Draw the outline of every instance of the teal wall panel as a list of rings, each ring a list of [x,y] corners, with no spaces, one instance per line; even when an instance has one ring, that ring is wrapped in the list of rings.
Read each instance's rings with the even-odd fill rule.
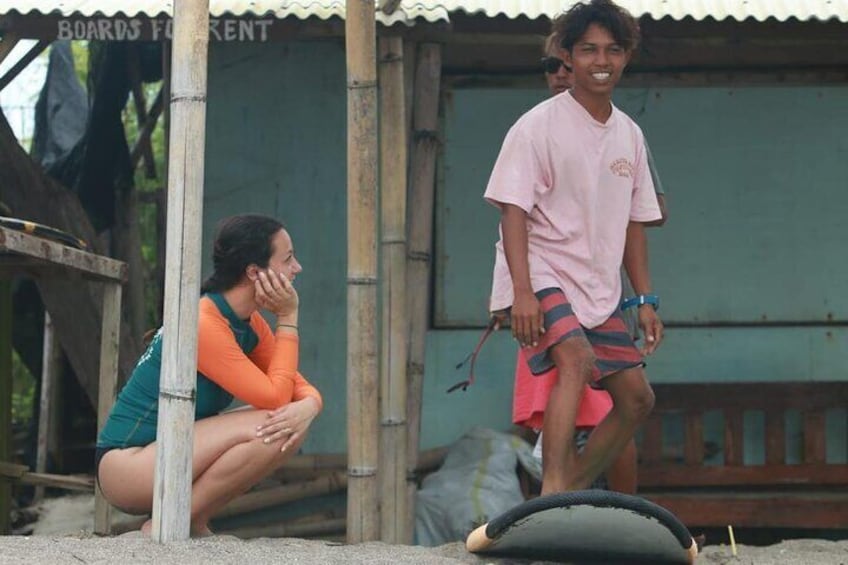
[[[806,381],[848,381],[848,368],[844,361],[844,352],[848,350],[848,328],[782,327],[756,328],[669,328],[665,341],[653,356],[647,359],[647,375],[654,383]],[[422,426],[426,431],[421,443],[426,448],[452,441],[458,434],[476,424],[507,430],[511,421],[511,401],[516,345],[507,329],[492,335],[481,350],[476,367],[476,383],[464,392],[444,393],[447,388],[466,377],[468,368],[456,370],[455,366],[472,350],[480,336],[480,330],[434,330],[429,332],[426,362],[425,399],[422,416]],[[844,447],[838,451],[839,438],[831,449],[844,456]]]
[[[843,132],[848,131],[848,87],[789,87],[620,89],[616,103],[638,121],[646,133],[667,191],[671,219],[663,229],[650,231],[653,284],[662,296],[665,321],[689,323],[825,322],[848,320],[848,264],[843,243],[848,240],[848,139]],[[440,188],[437,215],[439,249],[436,258],[436,320],[438,325],[460,327],[484,323],[497,231],[497,212],[481,198],[505,132],[518,116],[545,96],[540,90],[454,89],[445,110],[444,185]]]
[[[844,362],[844,353],[848,348],[848,327],[761,327],[754,328],[667,328],[665,342],[656,356],[648,361],[649,376],[656,382],[724,382],[747,381],[848,381],[848,367]]]
[[[288,225],[304,270],[297,283],[303,306],[301,369],[324,393],[325,411],[314,425],[304,450],[311,452],[340,452],[346,446],[346,301],[345,74],[343,45],[338,42],[211,45],[204,225],[204,273],[209,273],[209,246],[217,219],[234,213],[257,212],[275,215]],[[640,115],[669,189],[672,219],[667,227],[652,232],[654,270],[666,317],[694,318],[697,309],[734,313],[746,317],[766,300],[751,296],[745,266],[719,264],[715,275],[704,273],[722,245],[728,250],[726,263],[744,256],[733,245],[751,252],[758,240],[738,231],[738,219],[702,218],[712,205],[735,215],[733,206],[754,207],[741,193],[728,194],[721,185],[707,192],[708,175],[722,167],[705,157],[706,167],[691,156],[683,158],[673,136],[676,126],[655,115],[674,98],[674,109],[684,102],[665,92],[632,91],[619,103],[637,114],[645,102],[648,109]],[[506,128],[528,107],[545,95],[541,90],[502,90],[467,98],[470,91],[450,92],[445,105],[447,142],[439,198],[437,245],[437,318],[464,324],[484,323],[498,213],[480,198]],[[848,380],[842,356],[848,345],[848,329],[839,327],[670,328],[667,342],[649,363],[649,376],[656,382],[757,380]],[[467,374],[453,367],[476,345],[480,330],[431,330],[428,335],[421,443],[424,448],[447,444],[476,424],[504,430],[509,427],[515,346],[506,330],[496,333],[484,347],[477,365],[477,383],[467,391],[448,394],[444,391]],[[763,252],[769,270],[779,264],[792,278],[761,279],[762,294],[768,298],[782,289],[814,296],[842,283],[838,233],[831,220],[847,201],[832,199],[832,178],[814,170],[822,164],[812,160],[803,177],[791,176],[805,196],[768,209],[771,215],[796,206],[785,218],[789,235],[817,236],[819,243],[793,259]],[[820,312],[808,299],[799,306],[782,296],[775,304],[805,314]],[[821,152],[844,151],[845,145],[826,131]],[[820,104],[832,104],[829,96],[844,95],[844,90],[828,89]],[[704,101],[695,88],[674,95]],[[797,130],[798,138],[818,139],[810,128]],[[827,276],[811,271],[815,257]],[[838,315],[840,301],[836,296],[828,305]],[[802,287],[796,273],[812,272]],[[741,292],[728,291],[738,279]],[[722,112],[719,104],[703,110]],[[823,169],[835,167],[830,156]],[[762,217],[748,225],[763,225]],[[689,276],[696,266],[702,274]]]
[[[475,383],[463,391],[445,392],[453,385],[466,379],[468,375],[468,365],[456,370],[456,366],[476,347],[481,331],[475,330],[428,331],[425,364],[425,373],[421,422],[421,448],[425,449],[448,444],[458,438],[466,431],[476,425],[504,431],[510,427],[514,368],[517,350],[508,331],[495,332],[487,341],[482,349],[475,366]]]
[[[346,439],[345,355],[346,323],[346,132],[345,72],[343,44],[331,42],[303,43],[212,43],[210,53],[204,229],[204,275],[211,271],[211,242],[217,220],[236,213],[262,213],[277,217],[289,228],[298,258],[305,269],[296,282],[301,302],[301,371],[321,390],[325,404],[323,414],[317,419],[304,449],[320,452],[344,450]]]
[[[443,181],[437,187],[435,227],[436,231],[434,307],[434,321],[437,327],[464,327],[485,324],[491,287],[491,276],[494,263],[494,246],[498,238],[499,211],[485,202],[482,197],[506,132],[517,119],[532,106],[545,98],[542,89],[454,89],[447,93],[443,113],[445,146],[442,170]]]

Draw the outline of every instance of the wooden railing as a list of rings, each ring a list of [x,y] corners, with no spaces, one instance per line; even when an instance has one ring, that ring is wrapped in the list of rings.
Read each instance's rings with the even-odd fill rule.
[[[665,384],[654,386],[657,400],[654,411],[642,433],[639,474],[640,493],[669,509],[688,525],[713,526],[735,525],[757,527],[829,528],[848,528],[848,465],[844,451],[827,458],[828,432],[847,442],[846,417],[834,418],[828,430],[827,411],[848,408],[848,382]],[[764,422],[762,444],[745,446],[745,414],[749,412],[759,412]],[[705,413],[719,413],[723,430],[718,441],[708,442],[705,436]],[[674,421],[682,422],[683,430],[675,435],[683,441],[668,441],[663,432]],[[801,444],[796,453],[787,451],[789,431],[801,433]],[[746,446],[749,451],[763,453],[762,460],[754,465],[745,461]],[[790,414],[797,410],[799,429],[789,429]]]

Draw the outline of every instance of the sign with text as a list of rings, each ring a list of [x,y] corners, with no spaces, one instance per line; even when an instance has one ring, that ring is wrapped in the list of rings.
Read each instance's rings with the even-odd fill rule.
[[[173,19],[135,18],[104,18],[81,19],[61,18],[56,21],[56,38],[62,40],[132,41],[141,40],[160,41],[172,39]],[[210,40],[229,42],[235,41],[260,42],[268,41],[270,28],[275,20],[264,19],[211,18],[209,24]]]

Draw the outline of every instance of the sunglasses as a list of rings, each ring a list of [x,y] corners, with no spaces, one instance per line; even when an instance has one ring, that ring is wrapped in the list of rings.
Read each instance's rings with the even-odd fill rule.
[[[571,68],[564,63],[562,59],[554,56],[547,56],[541,58],[541,64],[543,69],[546,74],[554,74],[559,71],[560,67],[564,67],[566,71],[571,72]]]

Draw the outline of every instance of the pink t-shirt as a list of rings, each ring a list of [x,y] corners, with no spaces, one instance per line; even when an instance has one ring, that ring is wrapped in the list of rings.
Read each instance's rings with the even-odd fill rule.
[[[531,283],[534,291],[552,287],[562,289],[582,326],[591,328],[602,324],[618,307],[621,294],[620,273],[628,221],[648,222],[661,217],[647,162],[643,135],[639,127],[625,114],[613,106],[611,115],[605,124],[596,121],[567,91],[541,103],[522,116],[508,132],[486,189],[485,198],[494,205],[513,204],[527,212],[528,255]],[[502,231],[497,245],[490,308],[494,311],[510,307],[513,302],[513,285],[504,252]]]

